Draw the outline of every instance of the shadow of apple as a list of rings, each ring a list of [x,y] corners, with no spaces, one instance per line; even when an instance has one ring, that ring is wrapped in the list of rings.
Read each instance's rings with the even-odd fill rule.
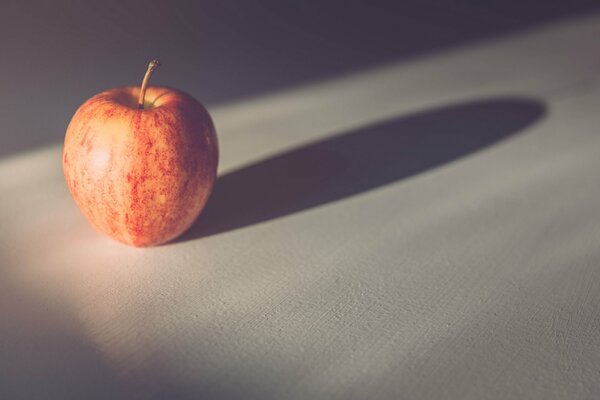
[[[239,169],[219,177],[208,205],[197,221],[178,241],[184,241],[225,232],[281,217],[383,186],[439,166],[479,150],[524,129],[545,115],[545,106],[537,100],[518,98],[498,98],[474,101],[425,111],[376,124],[310,144]]]

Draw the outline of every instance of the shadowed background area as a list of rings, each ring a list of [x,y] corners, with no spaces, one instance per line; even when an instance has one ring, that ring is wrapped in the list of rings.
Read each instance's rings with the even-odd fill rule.
[[[77,107],[89,97],[108,88],[139,84],[148,59],[159,58],[165,67],[153,77],[153,84],[171,86],[187,91],[209,106],[261,94],[343,74],[392,61],[401,60],[443,49],[517,31],[545,22],[597,9],[599,2],[590,0],[548,1],[525,0],[516,2],[500,0],[478,1],[310,0],[298,2],[290,0],[201,1],[108,0],[100,2],[61,0],[49,2],[38,0],[23,1],[0,1],[0,46],[2,53],[0,64],[0,156],[48,144],[62,141],[67,124]]]
[[[538,101],[529,99],[504,98],[482,100],[431,110],[368,126],[293,150],[228,173],[220,177],[208,205],[194,225],[180,240],[192,239],[266,221],[337,200],[382,186],[441,165],[485,147],[518,132],[541,118],[545,111],[544,105]]]

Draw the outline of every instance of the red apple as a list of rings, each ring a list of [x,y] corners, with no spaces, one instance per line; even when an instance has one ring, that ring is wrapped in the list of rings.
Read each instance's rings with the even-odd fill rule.
[[[146,87],[153,70],[159,65],[157,61],[151,61],[141,87],[127,87],[108,90],[90,98],[77,110],[67,128],[63,154],[63,168],[67,184],[78,207],[96,229],[121,242],[135,246],[152,246],[172,240],[190,227],[207,202],[215,181],[218,159],[218,147],[215,129],[210,116],[206,109],[190,95],[177,90],[159,87]]]

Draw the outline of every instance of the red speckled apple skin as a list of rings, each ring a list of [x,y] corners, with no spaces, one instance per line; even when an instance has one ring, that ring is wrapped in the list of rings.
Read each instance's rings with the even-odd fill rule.
[[[97,230],[123,243],[135,246],[152,246],[171,241],[189,228],[205,206],[215,182],[218,162],[218,145],[215,129],[208,111],[191,96],[176,90],[150,86],[146,93],[146,108],[137,109],[138,87],[128,87],[105,91],[87,100],[76,112],[67,128],[63,154],[63,168],[68,187],[78,207]]]

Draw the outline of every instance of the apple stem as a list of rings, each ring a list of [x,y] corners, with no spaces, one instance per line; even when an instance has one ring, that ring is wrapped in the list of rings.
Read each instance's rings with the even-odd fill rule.
[[[138,101],[138,109],[144,109],[145,94],[148,82],[153,72],[157,67],[161,65],[158,60],[153,60],[149,62],[148,67],[143,79],[139,96]]]

